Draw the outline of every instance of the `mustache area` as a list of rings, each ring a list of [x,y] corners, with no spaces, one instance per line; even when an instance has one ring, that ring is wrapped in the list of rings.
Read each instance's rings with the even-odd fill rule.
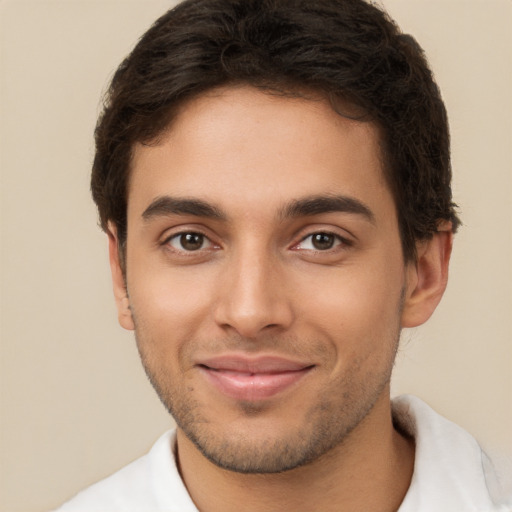
[[[227,337],[204,340],[191,340],[184,343],[180,346],[178,357],[181,363],[186,365],[195,364],[210,366],[207,361],[215,361],[220,357],[229,370],[230,357],[225,357],[227,353],[246,357],[250,360],[260,361],[254,368],[249,362],[246,368],[239,368],[249,373],[260,371],[271,373],[280,369],[281,364],[266,360],[267,356],[295,362],[289,366],[290,371],[300,366],[310,366],[334,357],[336,351],[333,344],[325,340],[313,339],[303,339],[293,336],[268,336],[256,339],[249,339],[236,335]],[[284,368],[288,368],[288,364],[284,364]],[[240,369],[234,365],[234,370]]]

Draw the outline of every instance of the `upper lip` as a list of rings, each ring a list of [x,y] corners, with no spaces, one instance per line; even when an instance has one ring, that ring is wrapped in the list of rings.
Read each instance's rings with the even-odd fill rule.
[[[313,364],[296,361],[280,356],[265,355],[253,357],[242,355],[232,354],[234,355],[221,355],[203,359],[198,362],[198,366],[202,366],[219,371],[230,371],[248,373],[281,373],[286,372],[299,371],[313,366]]]

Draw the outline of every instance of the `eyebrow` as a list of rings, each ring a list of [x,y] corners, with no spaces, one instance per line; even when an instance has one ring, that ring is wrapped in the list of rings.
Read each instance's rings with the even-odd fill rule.
[[[371,209],[358,199],[349,196],[337,195],[316,195],[293,200],[279,212],[279,217],[286,219],[319,215],[326,213],[339,212],[360,215],[375,224],[375,217]],[[226,221],[228,216],[215,206],[203,200],[187,198],[179,198],[168,196],[162,196],[155,199],[142,213],[142,217],[146,222],[157,217],[163,217],[173,215],[188,215]]]
[[[338,195],[316,195],[295,200],[288,204],[281,212],[281,217],[286,218],[291,218],[305,216],[312,216],[326,213],[339,212],[360,215],[364,217],[373,224],[375,223],[375,216],[369,207],[359,200],[350,196]]]
[[[219,220],[226,220],[226,215],[214,206],[204,201],[198,199],[180,198],[176,198],[168,196],[162,196],[157,198],[146,208],[142,214],[142,218],[147,221],[156,217],[160,217],[172,215],[190,215],[200,217],[204,217]]]

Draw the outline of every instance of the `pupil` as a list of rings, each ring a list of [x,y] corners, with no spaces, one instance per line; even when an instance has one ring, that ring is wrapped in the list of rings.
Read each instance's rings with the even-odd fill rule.
[[[312,242],[314,247],[319,250],[326,250],[332,248],[334,241],[334,236],[326,233],[318,233],[313,236]]]
[[[203,244],[203,235],[196,233],[189,233],[181,235],[180,240],[182,247],[187,250],[192,251],[197,250],[201,248]]]

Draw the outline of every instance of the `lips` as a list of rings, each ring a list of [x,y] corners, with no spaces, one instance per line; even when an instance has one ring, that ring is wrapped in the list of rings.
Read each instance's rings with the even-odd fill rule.
[[[314,365],[293,361],[285,358],[270,356],[261,356],[256,358],[234,355],[228,355],[207,359],[200,362],[197,366],[206,379],[219,391],[226,396],[237,400],[256,401],[268,399],[282,392],[296,384],[311,371]]]

